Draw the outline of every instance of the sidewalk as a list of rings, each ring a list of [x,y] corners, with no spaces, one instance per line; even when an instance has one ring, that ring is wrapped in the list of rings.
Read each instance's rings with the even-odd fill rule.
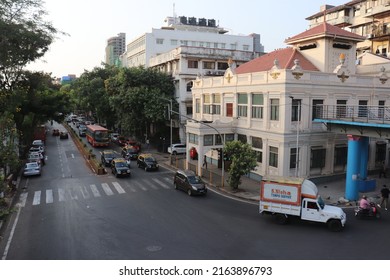
[[[342,207],[354,207],[357,203],[354,201],[349,201],[344,198],[346,189],[345,177],[343,175],[342,179],[338,179],[330,180],[325,183],[318,183],[317,185],[319,193],[326,204],[335,205]],[[241,176],[241,184],[237,190],[233,190],[226,184],[222,189],[209,184],[209,186],[212,190],[226,195],[255,203],[259,201],[260,187],[260,182],[249,178],[245,176]],[[364,193],[367,197],[369,201],[379,202],[380,196],[380,190],[384,184],[390,185],[390,178],[378,178],[377,175],[370,177],[376,179],[376,191]],[[165,167],[173,170],[177,169],[169,164],[169,154],[157,152],[156,150],[150,150],[150,153],[154,154],[158,162]],[[221,171],[214,166],[208,166],[214,169]],[[360,198],[363,194],[363,193],[359,193]]]

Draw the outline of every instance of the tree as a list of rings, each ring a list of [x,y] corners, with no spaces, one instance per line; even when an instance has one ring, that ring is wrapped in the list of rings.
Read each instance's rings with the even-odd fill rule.
[[[229,184],[233,189],[237,189],[241,183],[240,176],[247,174],[251,171],[257,166],[256,153],[252,150],[251,145],[237,141],[232,141],[225,144],[224,150],[224,154],[228,155],[227,158],[231,159],[231,164],[229,170],[229,176],[228,180]]]

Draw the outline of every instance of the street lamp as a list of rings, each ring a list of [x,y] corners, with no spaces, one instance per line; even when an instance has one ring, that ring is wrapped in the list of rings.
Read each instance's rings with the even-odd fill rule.
[[[170,102],[170,104],[168,104],[168,109],[170,121],[170,146],[172,150],[172,145],[173,129],[173,122],[172,124],[173,120],[172,117],[171,112],[173,112],[173,104],[172,99],[168,99],[163,97],[159,97],[159,98]],[[171,154],[172,156],[172,153]]]

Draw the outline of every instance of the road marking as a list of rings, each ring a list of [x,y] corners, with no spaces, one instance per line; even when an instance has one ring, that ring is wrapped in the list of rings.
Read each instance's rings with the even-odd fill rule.
[[[25,207],[28,194],[29,193],[25,192],[21,194],[20,197],[20,205],[21,207]]]
[[[72,200],[78,200],[78,197],[76,193],[75,192],[75,188],[74,187],[70,189],[69,192],[70,196]]]
[[[164,177],[164,180],[169,183],[172,184],[173,184],[173,180],[170,178]]]
[[[161,186],[166,189],[170,189],[170,187],[158,180],[159,179],[153,178],[152,180]]]
[[[160,189],[156,186],[152,184],[149,184],[151,183],[147,180],[141,180],[145,183],[143,184],[150,185],[150,187],[156,190]]]
[[[91,184],[90,186],[92,193],[94,197],[99,197],[101,196],[96,186],[97,185]]]
[[[121,194],[125,193],[125,191],[118,182],[112,182],[112,183],[119,194]]]
[[[101,184],[103,189],[103,190],[106,194],[106,195],[110,196],[114,194],[107,183],[103,183]]]
[[[133,182],[136,186],[137,187],[144,191],[148,191],[146,190],[148,189],[143,186],[138,182],[135,181]]]
[[[71,156],[74,160],[75,157],[74,154],[72,152]]]
[[[90,197],[90,195],[88,191],[85,186],[82,186],[80,189],[82,194],[84,198],[85,199],[91,198]]]
[[[65,201],[65,190],[60,188],[58,190],[59,197],[59,201],[61,202]]]
[[[46,190],[46,202],[47,204],[52,203],[53,203],[53,192],[50,188],[49,190]]]
[[[33,205],[39,205],[40,203],[40,201],[41,191],[35,191],[33,201]]]

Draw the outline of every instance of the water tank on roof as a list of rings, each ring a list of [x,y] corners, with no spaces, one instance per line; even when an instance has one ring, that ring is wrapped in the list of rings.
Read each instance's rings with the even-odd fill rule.
[[[198,25],[201,26],[206,26],[207,24],[207,22],[205,18],[199,18]]]
[[[187,24],[187,17],[183,16],[180,16],[179,19],[180,19],[180,23],[183,24]]]
[[[188,19],[188,23],[191,25],[196,25],[197,23],[197,19],[194,17],[189,17]]]
[[[211,27],[215,27],[216,26],[216,22],[215,19],[208,19],[208,26]]]

